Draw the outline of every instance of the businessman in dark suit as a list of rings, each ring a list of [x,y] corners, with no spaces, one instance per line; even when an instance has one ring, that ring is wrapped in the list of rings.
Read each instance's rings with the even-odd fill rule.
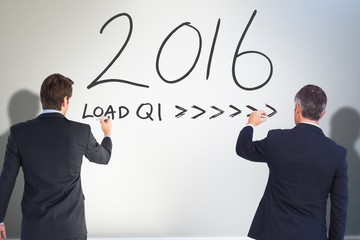
[[[269,171],[269,176],[263,197],[260,202],[248,234],[250,238],[261,240],[342,240],[345,232],[348,200],[348,183],[346,149],[338,145],[333,141],[325,136],[318,124],[324,114],[327,101],[326,95],[321,88],[313,85],[306,85],[295,95],[295,107],[294,118],[296,125],[293,129],[283,130],[271,130],[265,139],[253,142],[253,135],[254,127],[266,121],[268,115],[263,111],[255,111],[249,117],[247,126],[242,129],[237,140],[236,151],[238,155],[251,161],[268,163]],[[329,230],[327,235],[326,212],[328,195],[331,199],[330,221]]]
[[[73,81],[59,74],[53,74],[46,78],[42,84],[40,94],[43,111],[37,118],[26,122],[17,124],[11,127],[5,154],[4,163],[0,178],[0,240],[6,237],[5,224],[5,216],[10,197],[20,168],[23,170],[25,182],[22,204],[22,215],[21,240],[82,240],[87,239],[87,233],[84,209],[84,197],[81,185],[81,168],[83,155],[92,162],[100,164],[107,164],[110,159],[112,147],[111,134],[112,124],[110,120],[101,119],[100,124],[105,137],[99,145],[92,134],[89,125],[68,120],[65,116],[69,106],[69,100],[72,95],[72,89]]]

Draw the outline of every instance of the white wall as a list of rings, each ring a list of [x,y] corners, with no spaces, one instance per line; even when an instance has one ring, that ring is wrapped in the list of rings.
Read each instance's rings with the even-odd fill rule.
[[[269,129],[293,127],[293,98],[298,89],[309,83],[320,85],[327,92],[329,100],[327,114],[321,125],[325,132],[349,148],[350,184],[352,191],[347,235],[360,235],[358,202],[360,195],[357,185],[360,159],[359,126],[359,82],[360,2],[355,0],[341,1],[262,1],[258,0],[166,1],[131,0],[79,1],[1,1],[0,16],[0,108],[3,115],[0,126],[1,142],[4,147],[10,125],[37,115],[40,110],[37,97],[41,83],[45,77],[54,72],[59,72],[73,79],[75,83],[69,118],[90,124],[96,136],[100,139],[101,133],[95,117],[83,118],[86,105],[85,115],[92,115],[96,106],[107,110],[110,104],[116,113],[113,123],[114,152],[109,166],[99,166],[84,162],[82,176],[86,202],[89,237],[202,237],[211,236],[224,238],[228,236],[245,237],[266,183],[268,171],[265,165],[250,163],[236,156],[234,149],[238,133],[246,121],[246,115],[251,111],[246,105],[271,111],[265,104],[271,105],[279,112],[256,130],[255,138],[263,138]],[[232,66],[236,48],[248,23],[248,28],[238,52],[257,51],[266,55],[272,63],[273,73],[266,86],[250,91],[239,88],[233,79]],[[234,69],[239,84],[248,88],[260,86],[270,75],[270,63],[263,55],[251,53],[237,58]],[[109,23],[100,35],[100,30],[106,21],[120,13],[128,13],[133,21],[133,31],[125,50],[101,79],[119,78],[150,86],[146,88],[115,82],[101,84],[88,89],[88,85],[100,74],[120,50],[129,32],[129,19],[122,16]],[[190,22],[191,26],[184,26],[171,37],[161,52],[160,72],[167,79],[176,79],[182,76],[191,68],[199,48],[199,36],[193,27],[200,31],[202,46],[198,61],[192,72],[182,81],[170,84],[162,81],[156,69],[156,59],[161,45],[171,31],[184,22]],[[7,220],[9,237],[18,237],[20,217],[21,176],[9,209]],[[206,74],[217,24],[220,18],[219,26],[208,79]],[[151,106],[143,103],[150,103],[153,108],[152,120],[143,118]],[[119,107],[129,109],[127,117],[119,118]],[[203,108],[207,113],[192,120],[199,112],[193,105]],[[220,116],[210,119],[217,112],[212,105],[226,111]],[[234,117],[228,117],[235,112],[229,105],[239,108],[243,112]],[[175,117],[181,112],[176,106],[188,109],[184,116]],[[250,24],[249,22],[256,9],[257,13]]]

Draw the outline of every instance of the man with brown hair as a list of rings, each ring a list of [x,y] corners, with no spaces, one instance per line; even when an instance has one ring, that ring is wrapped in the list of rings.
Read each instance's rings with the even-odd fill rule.
[[[271,130],[265,139],[257,141],[252,141],[254,127],[266,121],[267,117],[265,111],[255,111],[249,116],[248,123],[241,131],[237,140],[236,151],[238,155],[246,159],[257,162],[266,162],[269,168],[269,177],[265,191],[253,220],[248,236],[255,239],[264,240],[343,240],[345,231],[348,199],[348,180],[346,150],[324,135],[319,125],[319,120],[324,116],[327,99],[325,92],[316,85],[306,85],[295,95],[295,107],[294,118],[296,126],[292,129],[280,130]],[[331,202],[329,231],[327,235],[326,215],[327,201],[329,194]]]
[[[53,74],[46,78],[41,86],[40,95],[43,111],[37,118],[11,126],[5,154],[4,163],[0,178],[0,240],[6,238],[6,234],[4,221],[7,208],[20,166],[23,170],[25,182],[22,204],[22,215],[21,240],[82,240],[87,239],[87,233],[84,209],[84,196],[82,191],[80,175],[83,155],[91,162],[102,164],[106,164],[110,161],[112,147],[111,134],[112,124],[110,119],[105,121],[102,117],[100,122],[104,137],[100,145],[92,134],[89,125],[68,120],[65,116],[68,110],[70,97],[71,99],[73,81],[59,74]]]

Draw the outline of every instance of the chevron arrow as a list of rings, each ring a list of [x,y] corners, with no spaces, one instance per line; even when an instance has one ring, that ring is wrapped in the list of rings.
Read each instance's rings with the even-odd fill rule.
[[[277,113],[277,110],[271,106],[267,104],[264,105],[269,108],[273,111],[273,112],[267,115],[269,118],[273,116]]]
[[[206,112],[204,109],[200,108],[195,105],[193,105],[192,108],[194,108],[200,111],[200,113],[192,117],[192,119],[195,119],[202,115]]]
[[[269,118],[273,116],[277,113],[277,110],[271,106],[267,104],[265,104],[266,107],[271,109],[273,112],[272,112],[266,116],[270,117]],[[249,105],[245,106],[253,111],[258,111],[257,109]],[[250,116],[250,114],[246,115],[249,116]]]
[[[234,106],[232,105],[228,106],[236,111],[236,112],[230,115],[231,118],[232,116],[232,118],[241,113],[241,110],[240,110]]]
[[[177,118],[183,117],[182,116],[184,115],[186,115],[184,114],[188,111],[187,110],[181,107],[176,105],[175,107],[180,110],[182,111],[175,116]]]
[[[210,119],[216,118],[217,117],[223,114],[225,112],[223,110],[218,108],[214,106],[212,106],[210,107],[218,111],[218,113],[211,116]]]
[[[257,109],[249,105],[247,105],[245,106],[253,111],[259,111]],[[246,116],[248,117],[251,115],[249,114]]]

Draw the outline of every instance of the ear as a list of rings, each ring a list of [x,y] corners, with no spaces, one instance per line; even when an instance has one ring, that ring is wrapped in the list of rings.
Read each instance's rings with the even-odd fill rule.
[[[69,99],[66,95],[66,98],[65,96],[61,104],[61,109],[66,109],[68,107],[69,103]]]
[[[69,99],[68,97],[64,97],[64,98],[61,104],[61,108],[60,112],[61,111],[63,115],[66,115],[69,105]]]
[[[297,103],[296,102],[295,111],[297,114],[301,114],[301,108],[299,104]]]
[[[67,103],[68,105],[68,98],[65,96],[61,104],[61,106],[65,107],[66,105]]]
[[[325,115],[326,111],[323,111],[320,116],[319,120],[321,120],[324,115]]]

